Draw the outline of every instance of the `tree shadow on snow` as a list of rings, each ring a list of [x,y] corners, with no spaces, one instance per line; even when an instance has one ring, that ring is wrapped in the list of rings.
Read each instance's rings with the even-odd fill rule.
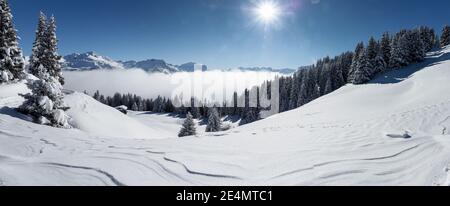
[[[225,117],[224,121],[226,121],[230,122],[235,123],[241,120],[241,117],[236,115],[232,116],[229,116]]]
[[[141,112],[143,113],[136,114],[136,116],[149,115],[165,116],[177,118],[182,118],[181,116],[175,113],[164,113],[148,112]]]
[[[427,67],[428,67],[440,64],[444,61],[449,60],[450,60],[450,53],[445,53],[441,51],[439,52],[440,51],[436,52],[433,52],[432,55],[428,56],[423,62],[418,63],[402,68],[384,73],[379,75],[369,82],[369,84],[393,84],[401,82],[409,78],[415,73]]]
[[[25,115],[17,111],[16,109],[7,107],[3,107],[1,108],[0,109],[0,114],[6,115],[11,117],[20,119],[25,121],[29,121],[31,122],[34,120],[29,116]]]

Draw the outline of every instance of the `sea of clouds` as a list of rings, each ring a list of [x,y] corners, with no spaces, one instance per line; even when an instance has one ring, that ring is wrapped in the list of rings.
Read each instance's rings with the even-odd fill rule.
[[[116,92],[123,93],[132,93],[147,98],[156,98],[157,96],[170,97],[181,96],[185,99],[189,99],[192,95],[198,99],[222,102],[223,99],[230,100],[236,90],[241,95],[245,89],[260,85],[266,81],[275,79],[276,76],[280,76],[280,73],[264,72],[221,71],[214,71],[186,73],[186,72],[170,74],[154,73],[148,73],[142,70],[135,69],[129,70],[105,70],[83,71],[67,71],[63,73],[66,79],[65,89],[83,92],[85,91],[92,95],[97,89],[102,95],[111,96]]]

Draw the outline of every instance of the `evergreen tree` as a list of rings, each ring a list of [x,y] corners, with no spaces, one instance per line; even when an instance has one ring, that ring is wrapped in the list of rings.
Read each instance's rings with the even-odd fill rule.
[[[420,37],[423,43],[423,48],[425,52],[428,52],[432,50],[435,44],[435,39],[434,41],[435,35],[435,34],[434,30],[430,28],[425,26],[420,26],[419,29]]]
[[[222,121],[220,117],[216,107],[213,107],[209,109],[208,114],[208,120],[206,130],[206,132],[217,132],[221,130]]]
[[[362,52],[359,58],[359,61],[357,65],[356,70],[352,75],[350,78],[350,83],[355,84],[362,84],[367,82],[371,80],[372,76],[373,65],[372,65],[368,55],[367,49],[366,51]]]
[[[329,77],[326,82],[324,92],[324,94],[328,94],[332,92],[333,90],[332,82],[331,77]]]
[[[450,25],[449,27],[448,25],[444,27],[442,31],[442,34],[440,39],[440,43],[441,47],[444,47],[450,45]]]
[[[388,66],[386,61],[385,60],[384,54],[382,49],[380,48],[374,60],[372,61],[373,65],[374,72],[373,76],[374,76],[379,73],[384,72],[387,70]]]
[[[46,46],[45,45],[45,40],[47,29],[47,18],[43,12],[40,12],[39,20],[37,29],[36,30],[36,35],[35,40],[33,44],[32,54],[30,58],[29,69],[30,74],[35,75],[33,76],[38,76],[39,68],[41,65],[41,58],[42,60],[45,53]]]
[[[139,111],[139,110],[138,106],[136,102],[133,102],[133,104],[131,108],[132,111]]]
[[[178,136],[181,137],[192,136],[196,135],[196,126],[193,117],[190,112],[187,115],[187,117],[182,126],[181,131],[180,131]]]
[[[298,106],[302,106],[308,103],[309,102],[308,89],[309,91],[307,82],[309,81],[307,73],[309,73],[309,71],[305,73],[304,78],[301,85],[300,90],[300,95],[298,97]]]
[[[289,100],[290,100],[289,104],[289,108],[290,110],[294,109],[298,107],[298,98],[300,91],[299,92],[300,88],[301,76],[294,73],[292,86],[291,90],[291,94]]]
[[[37,77],[40,79],[30,82],[27,84],[31,91],[31,94],[22,95],[26,101],[19,107],[19,111],[26,114],[32,115],[37,123],[57,127],[66,128],[70,128],[70,125],[68,123],[68,117],[64,111],[68,109],[65,105],[63,101],[64,95],[62,91],[62,85],[53,77],[49,75],[46,69],[42,65],[37,69],[39,69]]]
[[[377,55],[378,51],[378,44],[374,37],[371,37],[367,46],[366,51],[365,50],[368,59],[370,60],[374,60]]]
[[[45,41],[45,45],[46,51],[44,57],[43,64],[44,62],[44,67],[48,69],[49,74],[56,79],[63,85],[64,85],[64,79],[62,75],[62,71],[60,62],[61,58],[61,57],[57,52],[57,45],[56,28],[56,21],[54,17],[52,16],[49,21],[48,23],[44,41]]]
[[[240,124],[241,125],[248,124],[256,121],[260,119],[260,113],[257,108],[247,108],[242,116],[242,118]]]
[[[391,38],[388,32],[384,33],[382,38],[380,44],[381,55],[386,65],[387,64],[390,62],[391,52]]]
[[[358,65],[360,61],[360,58],[365,49],[364,44],[365,43],[362,42],[358,43],[355,49],[355,50],[351,66],[350,65],[349,77],[348,82],[351,83],[352,81],[352,77],[357,70]]]
[[[22,53],[18,43],[17,31],[16,31],[12,21],[13,16],[12,15],[7,0],[0,0],[0,83],[8,82],[14,80],[20,80],[25,77],[24,70],[24,61]]]
[[[375,76],[376,74],[385,70],[385,66],[384,59],[382,55],[381,47],[379,43],[374,39],[376,38],[371,37],[369,41],[368,45],[366,49],[366,53],[367,57],[371,64],[365,64],[371,68],[367,68],[367,75],[371,78]]]
[[[241,120],[240,124],[242,125],[250,123],[259,120],[260,116],[259,113],[260,115],[259,106],[260,108],[259,99],[259,88],[254,88],[250,91],[245,89],[245,105],[243,113],[241,115]],[[287,97],[285,101],[285,102],[289,103],[289,99],[287,98],[290,96],[285,96]],[[251,94],[255,94],[256,92],[256,97],[254,96],[251,97]]]
[[[406,30],[402,30],[396,34],[392,40],[391,45],[391,56],[389,64],[390,69],[391,68],[397,68],[401,67],[406,66],[409,64],[407,57],[407,50],[406,46],[408,42],[408,41],[405,36],[406,36]]]
[[[94,93],[93,98],[98,101],[100,100],[100,93],[98,90]]]
[[[107,105],[107,103],[104,95],[100,95],[99,99],[99,103],[100,102]]]
[[[68,119],[69,118],[64,111],[68,109],[63,102],[64,95],[62,91],[63,88],[59,80],[50,74],[48,68],[44,67],[44,59],[40,59],[37,65],[41,65],[36,70],[36,76],[39,80],[32,81],[27,84],[31,91],[31,94],[21,95],[25,98],[25,102],[18,108],[20,112],[34,116],[35,121],[39,123],[56,127],[69,128]],[[54,48],[49,48],[53,51],[57,51],[56,45],[53,44]],[[54,64],[60,64],[58,62]]]
[[[314,89],[312,95],[310,99],[310,101],[312,101],[322,96],[321,92],[321,88],[319,84],[316,83],[314,86]]]
[[[413,30],[408,32],[408,36],[409,42],[408,46],[410,58],[410,62],[408,63],[415,63],[423,61],[426,55],[427,49],[427,44],[429,43],[423,42],[420,31],[419,29],[415,29]]]
[[[194,97],[192,97],[191,100],[191,114],[193,118],[197,119],[201,117],[201,115],[198,107],[196,106],[199,105],[200,105]]]

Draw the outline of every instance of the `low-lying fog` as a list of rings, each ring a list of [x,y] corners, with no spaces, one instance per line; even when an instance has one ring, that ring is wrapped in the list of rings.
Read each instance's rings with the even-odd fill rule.
[[[219,100],[218,97],[222,96],[226,98],[231,98],[235,90],[240,94],[247,88],[262,84],[264,81],[273,79],[277,76],[282,76],[278,73],[264,72],[219,71],[215,71],[188,73],[162,74],[148,73],[142,70],[137,69],[135,70],[105,70],[83,71],[65,71],[64,75],[66,79],[66,83],[65,88],[67,89],[81,92],[86,91],[92,95],[95,91],[99,90],[102,95],[111,96],[116,92],[123,93],[132,93],[147,98],[154,98],[160,95],[166,97],[172,97],[183,94],[183,98],[188,99],[187,97],[194,96],[200,99],[212,99]]]

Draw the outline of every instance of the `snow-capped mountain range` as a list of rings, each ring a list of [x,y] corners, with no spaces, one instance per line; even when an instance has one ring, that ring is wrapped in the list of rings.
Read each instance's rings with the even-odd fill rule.
[[[88,52],[86,53],[80,54],[76,53],[65,56],[64,56],[63,60],[63,64],[66,69],[71,70],[85,70],[106,69],[114,69],[121,68],[123,65],[120,63],[115,61],[110,58],[99,55],[93,52]]]
[[[65,70],[74,71],[82,71],[104,69],[108,70],[115,69],[141,69],[147,72],[152,73],[162,73],[191,72],[195,70],[196,65],[200,65],[203,71],[208,71],[207,65],[198,64],[194,62],[191,62],[180,65],[171,64],[159,59],[151,59],[140,61],[136,61],[132,60],[128,61],[117,61],[105,56],[100,55],[93,52],[87,52],[80,54],[76,53],[68,55],[63,57],[63,64]],[[282,74],[292,74],[297,70],[291,69],[281,69],[277,70],[269,67],[241,67],[237,69],[241,71],[270,72],[278,72]]]

